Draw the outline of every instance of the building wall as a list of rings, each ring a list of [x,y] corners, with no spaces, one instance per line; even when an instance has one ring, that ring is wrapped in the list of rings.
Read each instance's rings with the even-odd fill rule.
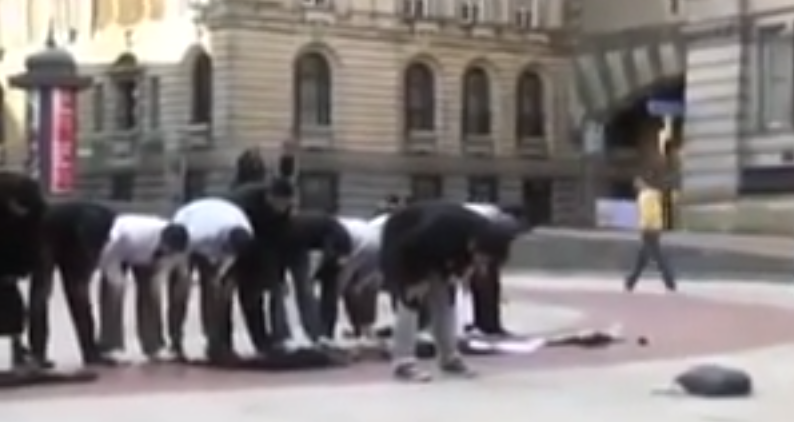
[[[581,29],[588,33],[611,32],[643,27],[656,26],[678,21],[686,15],[689,2],[682,0],[652,0],[640,2],[628,0],[599,0],[597,1],[582,1],[582,8]]]
[[[466,175],[494,175],[500,177],[505,197],[517,197],[517,186],[524,177],[576,172],[570,160],[573,149],[567,137],[566,121],[568,65],[566,60],[534,35],[509,30],[497,31],[484,28],[465,30],[455,23],[455,8],[445,8],[411,28],[397,15],[396,2],[349,2],[335,10],[327,12],[265,6],[257,10],[245,9],[245,4],[230,3],[210,20],[214,56],[219,64],[216,76],[223,86],[216,103],[219,118],[215,130],[215,137],[233,139],[239,145],[263,145],[274,151],[287,139],[302,143],[309,149],[302,152],[304,168],[341,172],[342,192],[358,192],[356,198],[343,204],[359,203],[362,195],[369,205],[393,189],[408,185],[407,175],[417,173],[435,173],[445,177],[446,193],[463,192]],[[333,76],[333,126],[326,139],[294,139],[291,103],[293,66],[301,53],[318,52],[330,60]],[[404,70],[415,59],[431,64],[436,76],[437,147],[431,154],[419,157],[406,155],[401,114]],[[469,157],[462,151],[460,128],[462,75],[470,64],[483,65],[488,71],[492,85],[491,97],[495,119],[492,157]],[[557,159],[519,159],[514,133],[515,85],[521,72],[529,68],[539,71],[545,81],[547,118],[545,143]],[[505,14],[502,23],[509,23],[509,15]],[[359,174],[370,175],[366,183]]]
[[[741,196],[776,194],[790,192],[787,181],[794,175],[794,148],[791,141],[794,128],[794,69],[792,63],[794,48],[791,22],[794,15],[794,3],[775,0],[734,0],[726,2],[694,2],[687,26],[690,37],[688,48],[687,90],[688,101],[683,183],[689,200],[698,203],[728,200]]]
[[[64,0],[0,0],[2,8],[31,12],[22,29],[38,34],[6,42],[6,29],[1,30],[7,51],[2,70],[7,75],[23,70],[24,58],[43,44],[42,15],[57,14],[56,39],[78,59],[82,71],[95,77],[103,98],[98,97],[96,88],[85,91],[80,98],[80,135],[83,147],[86,189],[106,195],[117,181],[107,175],[135,173],[135,201],[168,201],[167,193],[174,185],[176,161],[207,173],[215,191],[225,184],[230,162],[242,149],[256,145],[269,153],[277,153],[286,141],[297,142],[303,170],[335,173],[339,177],[342,209],[359,210],[395,189],[405,189],[412,173],[442,175],[449,196],[463,197],[468,176],[491,175],[499,177],[504,200],[518,200],[521,180],[528,177],[558,177],[568,181],[560,189],[577,189],[579,159],[570,138],[566,115],[571,74],[567,59],[557,51],[545,30],[560,28],[563,8],[558,2],[539,2],[529,29],[518,29],[515,17],[524,0],[495,0],[479,3],[479,23],[465,26],[460,17],[462,2],[455,0],[428,2],[420,19],[403,14],[401,1],[338,0],[307,9],[304,1],[257,2],[230,0],[215,2],[195,25],[196,15],[183,6],[185,2],[158,0],[111,0],[75,2]],[[293,63],[304,51],[319,51],[332,61],[334,125],[326,143],[312,144],[316,140],[294,139],[292,123]],[[402,127],[402,71],[415,58],[431,63],[437,78],[438,149],[426,155],[406,155]],[[485,66],[492,84],[493,150],[482,156],[464,153],[460,139],[461,77],[467,65],[475,63]],[[539,72],[544,83],[545,138],[536,140],[545,152],[542,156],[522,157],[514,135],[516,79],[525,68]],[[123,54],[132,54],[141,66],[139,93],[141,124],[133,131],[116,130],[113,116],[118,95],[107,73]],[[212,133],[189,122],[193,60],[202,50],[211,55],[214,64]],[[8,101],[17,120],[22,121],[23,94],[12,91]],[[563,220],[575,219],[585,208],[568,204]],[[555,192],[555,196],[576,197],[575,193]],[[26,148],[17,140],[20,158]],[[185,151],[167,153],[178,146]],[[65,14],[67,3],[75,9]]]

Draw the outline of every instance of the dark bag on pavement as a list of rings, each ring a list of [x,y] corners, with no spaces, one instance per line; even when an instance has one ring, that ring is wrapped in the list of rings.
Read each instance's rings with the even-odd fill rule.
[[[677,376],[675,382],[686,392],[691,395],[707,397],[744,397],[752,394],[752,379],[746,372],[741,370],[717,365],[698,365]]]

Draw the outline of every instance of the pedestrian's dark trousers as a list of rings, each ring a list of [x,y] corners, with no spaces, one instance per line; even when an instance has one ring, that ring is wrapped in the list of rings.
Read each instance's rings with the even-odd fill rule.
[[[657,267],[666,286],[669,290],[674,290],[676,286],[674,271],[661,245],[661,232],[657,231],[642,231],[641,237],[640,247],[635,258],[633,267],[626,279],[626,287],[630,290],[634,288],[640,277],[650,262],[653,262]]]
[[[489,267],[487,272],[484,276],[475,278],[471,280],[470,287],[473,315],[472,325],[481,332],[487,334],[502,334],[505,330],[502,323],[501,306],[501,273],[499,265],[494,264]]]

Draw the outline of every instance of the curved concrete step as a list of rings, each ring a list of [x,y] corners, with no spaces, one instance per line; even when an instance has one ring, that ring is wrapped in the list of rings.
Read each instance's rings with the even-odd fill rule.
[[[791,280],[794,269],[794,239],[783,238],[743,237],[727,235],[707,235],[671,233],[665,240],[665,249],[681,279],[722,277],[752,280],[767,278],[778,280]],[[609,233],[566,230],[562,231],[544,230],[520,239],[514,248],[510,267],[518,269],[571,272],[603,272],[625,274],[629,269],[638,247],[637,235],[630,233]]]

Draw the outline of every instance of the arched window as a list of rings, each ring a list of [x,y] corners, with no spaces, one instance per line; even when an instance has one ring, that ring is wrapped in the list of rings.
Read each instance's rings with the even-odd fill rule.
[[[190,122],[196,124],[210,124],[212,119],[213,87],[213,66],[212,59],[206,52],[202,51],[195,57],[192,65],[191,86],[191,109]]]
[[[311,52],[300,56],[295,63],[293,71],[294,96],[293,100],[294,106],[294,123],[297,133],[307,130],[332,127],[332,69],[327,59],[321,53]]]
[[[522,73],[519,78],[516,91],[516,137],[520,139],[541,137],[545,136],[544,90],[542,79],[536,72],[527,70]]]
[[[139,103],[140,99],[141,69],[135,56],[131,54],[124,54],[114,63],[110,70],[110,78],[113,89],[114,103],[114,129],[119,130],[132,130],[139,126],[140,116]]]
[[[465,73],[463,79],[463,99],[461,120],[463,137],[490,135],[492,130],[491,93],[489,77],[485,69],[478,67],[471,67]]]
[[[435,98],[435,76],[432,69],[428,65],[421,63],[414,63],[406,68],[404,75],[404,128],[407,134],[418,132],[433,132],[435,129],[435,113],[436,109]]]

